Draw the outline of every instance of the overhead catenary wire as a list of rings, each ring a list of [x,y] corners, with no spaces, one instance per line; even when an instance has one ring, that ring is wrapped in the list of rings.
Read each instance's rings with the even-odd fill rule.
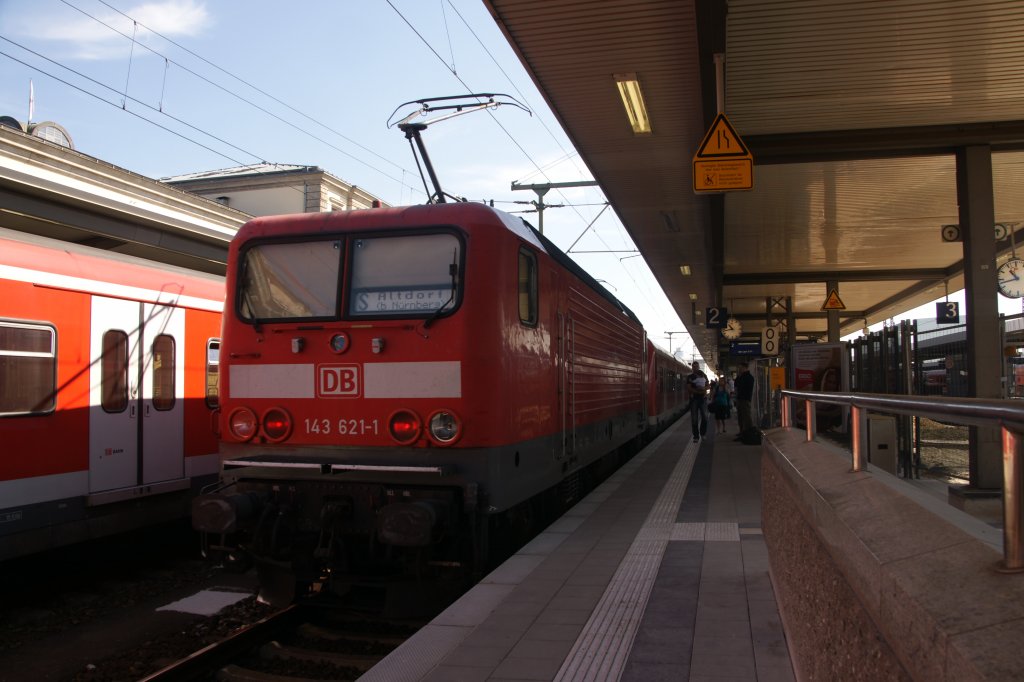
[[[505,70],[473,29],[473,28],[451,0],[447,0],[449,5],[464,24],[469,32],[488,56],[512,87],[526,105],[530,106],[528,99]],[[554,162],[547,164],[543,167],[538,166],[528,154],[526,154],[527,158],[534,164],[536,171],[528,175],[528,178],[538,174],[542,175],[545,179],[549,179],[545,170],[554,166],[566,159],[571,159],[579,154],[575,152],[570,153],[566,150],[559,139],[554,134],[544,121],[538,114],[537,120],[559,148],[563,152],[563,156],[558,159]],[[581,206],[585,204],[573,204],[567,200],[563,192],[559,190],[559,194],[563,197],[566,206]],[[599,237],[598,237],[607,248],[611,247]],[[576,171],[583,172],[578,166]],[[417,32],[421,39],[424,40],[422,36]],[[582,214],[579,218],[583,219]]]
[[[469,93],[474,91],[445,61],[437,51],[412,23],[402,13],[390,0],[385,0],[393,10],[397,14],[425,45],[452,74]],[[520,151],[533,165],[542,176],[550,182],[550,179],[528,152],[522,146],[500,121],[496,117],[493,112],[488,111],[492,119]],[[629,270],[620,259],[619,263],[623,268],[623,270],[633,283],[638,290],[644,290],[651,293],[649,288],[640,284]],[[641,298],[644,302],[656,315],[661,315],[650,302],[651,296]],[[610,251],[612,250],[609,244],[595,231],[593,235]],[[574,211],[581,220],[586,220],[577,208],[573,207]],[[467,26],[468,24],[456,8],[456,12]],[[565,199],[565,195],[561,190],[557,190],[560,195]],[[508,76],[499,65],[499,69],[508,79]],[[479,42],[479,39],[470,27],[471,34],[472,32]],[[513,82],[513,87],[518,93],[518,89]],[[484,46],[485,52],[493,58]],[[571,206],[571,203],[566,200],[566,204]],[[589,230],[590,225],[585,229]],[[521,97],[523,93],[519,93]]]
[[[137,45],[158,56],[196,78],[227,94],[347,157],[404,186],[404,180],[394,176],[356,156],[308,130],[272,112],[249,99],[210,79],[126,34],[95,16],[66,0],[59,0],[64,4],[111,31],[131,41],[133,46]],[[213,68],[306,119],[325,129],[351,144],[404,172],[406,168],[381,155],[322,122],[312,117],[244,79],[228,71],[188,48],[142,23],[103,0],[96,0],[131,22],[136,26],[141,27]],[[163,111],[162,103],[159,110]],[[410,189],[419,190],[410,186]]]
[[[386,0],[387,3],[402,20],[416,35],[424,44],[439,60],[469,93],[475,92],[456,71],[450,66],[430,43],[399,9],[395,6],[391,0]],[[492,112],[488,111],[492,119],[505,134],[509,139],[534,166],[539,171],[541,171],[545,178],[549,179],[547,175],[543,173],[539,165],[512,134],[508,130]],[[582,215],[577,212],[580,218],[584,219]]]
[[[139,22],[143,28],[206,64],[282,106],[350,143],[403,171],[408,170],[401,165],[381,155],[321,121],[305,113],[250,82],[223,68],[183,45]],[[180,68],[217,87],[222,87],[177,62],[171,62]],[[104,0],[96,0],[100,3],[128,19],[136,20],[111,5]],[[262,111],[266,111],[232,92],[226,91]],[[76,7],[75,9],[101,23],[104,23]],[[67,0],[60,1],[73,7]],[[114,27],[107,27],[119,33]]]
[[[0,50],[0,55],[34,70],[76,90],[107,104],[202,148],[235,164],[243,167],[253,165],[228,155],[212,147],[170,128],[127,108],[127,101],[134,102],[171,120],[253,158],[263,165],[276,167],[278,165],[267,161],[257,154],[237,146],[184,120],[160,110],[125,93],[120,105],[110,101],[97,94],[63,79],[36,66],[28,63]],[[116,89],[93,78],[43,55],[0,34],[0,39],[98,86],[120,95]],[[288,187],[293,191],[303,194],[303,190],[296,187]]]
[[[123,109],[118,103],[111,102],[96,94],[46,71],[34,65],[28,63],[0,50],[0,55],[29,68],[69,87],[118,109]],[[124,112],[196,145],[212,153],[227,159],[239,165],[248,165],[243,162],[227,155],[222,152],[204,144],[168,127],[162,125],[124,107]],[[0,38],[20,47],[21,46],[1,35]],[[84,78],[89,78],[69,68],[69,71]],[[58,65],[62,68],[68,68],[62,65]],[[109,86],[103,85],[109,89]]]
[[[451,1],[447,0],[448,3],[463,22],[470,33],[502,74],[511,85],[524,103],[529,107],[533,109],[525,95],[521,92],[516,84],[500,64],[490,51],[485,43],[481,40],[467,20],[463,16]],[[557,162],[579,155],[574,152],[571,153],[566,151],[561,142],[546,124],[540,116],[538,116],[538,121],[563,153],[563,156]],[[582,170],[577,167],[577,171],[582,174]],[[545,167],[550,167],[554,164],[549,164]],[[526,177],[532,177],[532,174]]]
[[[448,40],[449,49],[452,59],[452,63],[451,68],[453,72],[457,70],[455,64],[454,50],[452,45],[451,34],[448,26],[447,17],[444,7],[444,0],[441,0],[441,5],[442,15],[444,22],[445,30]]]

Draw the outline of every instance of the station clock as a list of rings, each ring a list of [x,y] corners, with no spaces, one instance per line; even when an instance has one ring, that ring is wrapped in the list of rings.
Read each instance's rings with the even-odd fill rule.
[[[1016,258],[1012,258],[999,267],[997,274],[997,283],[1000,293],[1009,298],[1020,298],[1024,297],[1024,260]]]
[[[723,337],[729,340],[735,340],[742,334],[742,327],[739,321],[735,317],[730,317],[721,331]]]

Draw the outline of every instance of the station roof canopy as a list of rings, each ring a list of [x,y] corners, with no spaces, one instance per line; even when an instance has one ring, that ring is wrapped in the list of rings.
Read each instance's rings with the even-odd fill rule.
[[[1024,5],[1017,0],[602,0],[484,0],[645,258],[705,358],[717,358],[719,333],[703,328],[704,308],[719,305],[741,319],[745,333],[759,336],[767,318],[767,300],[790,301],[801,337],[823,337],[828,325],[822,313],[827,282],[836,280],[843,305],[841,334],[847,334],[963,287],[963,244],[943,241],[942,226],[959,223],[955,151],[971,145],[991,146],[996,222],[1024,227]],[[752,190],[716,193],[694,192],[692,158],[717,114],[715,53],[724,55],[724,114],[753,157]],[[635,74],[645,101],[652,132],[634,134],[616,86],[622,74]],[[1010,239],[998,242],[1000,262],[1009,256]]]

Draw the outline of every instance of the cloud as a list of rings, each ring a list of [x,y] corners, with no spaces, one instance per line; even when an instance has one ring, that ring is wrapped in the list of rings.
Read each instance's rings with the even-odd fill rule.
[[[91,17],[73,10],[48,15],[45,19],[37,15],[20,17],[20,33],[29,37],[56,43],[64,54],[80,59],[98,60],[124,57],[126,48],[125,36],[135,36],[138,41],[150,44],[156,39],[154,32],[170,38],[198,35],[210,26],[212,19],[204,4],[195,0],[167,0],[163,2],[150,2],[125,9],[123,14],[104,8],[103,12],[90,12]],[[132,19],[138,22],[137,30]]]

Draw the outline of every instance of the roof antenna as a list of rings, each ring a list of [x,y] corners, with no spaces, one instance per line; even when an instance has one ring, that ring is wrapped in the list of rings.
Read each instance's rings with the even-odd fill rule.
[[[404,103],[398,106],[388,119],[387,128],[396,127],[403,132],[410,143],[428,198],[427,203],[446,203],[447,197],[458,202],[459,198],[445,193],[442,189],[420,134],[430,125],[445,120],[476,111],[496,108],[504,104],[509,104],[532,114],[529,109],[517,100],[506,94],[494,93],[477,93],[468,95],[425,98]],[[416,109],[398,121],[394,121],[394,117],[402,108],[414,104],[419,105]],[[412,122],[414,118],[442,111],[449,112],[423,122]],[[431,194],[422,168],[425,167],[434,190]],[[476,100],[470,104],[463,101],[468,99]],[[423,166],[419,163],[422,156]]]

